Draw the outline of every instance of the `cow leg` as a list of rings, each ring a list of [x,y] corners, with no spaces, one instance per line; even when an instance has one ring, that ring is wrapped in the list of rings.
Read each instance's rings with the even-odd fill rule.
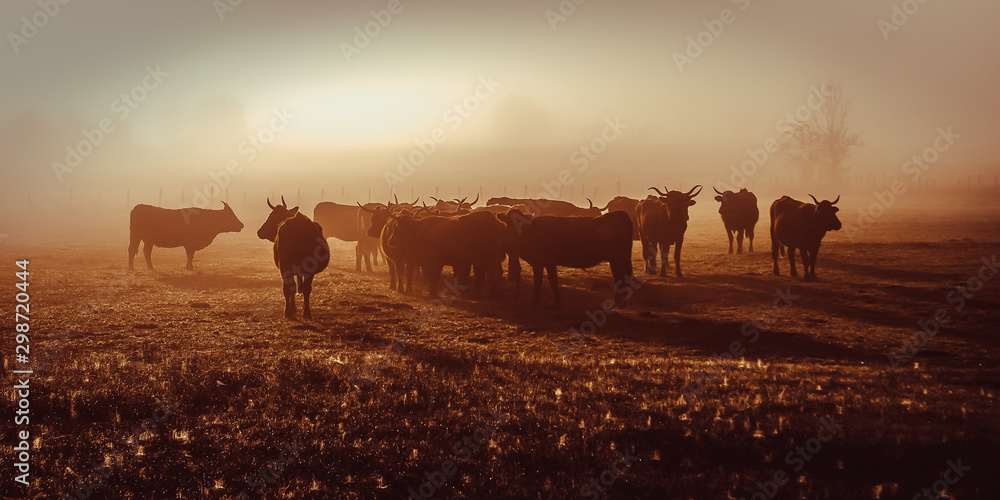
[[[521,274],[522,270],[519,258],[509,257],[508,262],[508,277],[514,288],[514,298],[520,298],[521,289]]]
[[[314,275],[310,274],[306,274],[301,280],[299,289],[304,298],[303,311],[303,319],[312,319],[309,301],[312,287],[312,283]]]
[[[296,308],[294,299],[296,291],[295,276],[290,270],[286,272],[282,272],[283,292],[285,304],[284,316],[288,319],[295,319]]]
[[[792,247],[787,247],[787,255],[789,260],[790,266],[790,275],[793,277],[798,277],[795,261],[795,256],[796,248]],[[799,249],[799,252],[802,253],[802,249]]]
[[[361,267],[362,254],[364,253],[361,246],[361,242],[359,241],[356,247],[356,272],[361,272],[362,268]],[[368,271],[371,271],[370,265],[369,267]],[[367,260],[367,255],[365,255],[365,259]]]
[[[627,273],[630,274],[626,260],[614,260],[609,263],[611,268],[613,279],[613,288],[615,292],[615,304],[618,309],[626,306],[625,292],[628,286],[625,282],[625,277]],[[620,289],[622,293],[618,293]]]
[[[808,267],[805,275],[807,279],[812,280],[816,280],[815,266],[818,250],[816,249],[812,250],[808,253]]]
[[[801,248],[799,251],[801,257],[803,268],[803,274],[804,280],[810,280],[810,261],[809,252],[805,248]]]
[[[750,227],[745,230],[746,236],[748,239],[748,253],[753,253],[754,228]]]
[[[402,277],[406,276],[405,293],[409,294],[412,293],[412,286],[414,273],[416,269],[416,263],[404,261],[401,265],[400,276],[400,285],[402,288]]]
[[[149,270],[153,270],[153,266],[151,260],[151,253],[153,248],[153,244],[147,240],[144,244],[143,251],[146,263]]]
[[[728,239],[729,245],[728,253],[731,254],[733,253],[733,232],[731,231],[727,228],[726,231]]]
[[[133,233],[134,234],[130,234],[130,244],[128,250],[128,270],[134,270],[134,258],[138,252],[139,246],[141,239],[139,236]]]
[[[559,294],[558,285],[558,281],[557,266],[551,265],[546,268],[549,283],[554,295],[555,305],[557,307],[561,306],[561,302]]]
[[[443,268],[441,265],[425,265],[423,268],[424,275],[428,282],[429,291],[431,299],[435,299],[439,298],[438,293],[438,288]]]
[[[771,237],[772,245],[771,252],[773,263],[773,273],[776,277],[780,275],[778,263],[780,244],[774,236],[772,230],[772,239]]]
[[[187,256],[187,260],[186,269],[189,270],[193,270],[193,256],[195,251],[194,249],[189,247],[185,247],[186,252]]]
[[[678,239],[675,244],[674,251],[674,257],[676,277],[679,278],[683,278],[682,273],[680,261],[681,252],[683,241],[683,239]]]
[[[743,245],[744,233],[742,229],[736,230],[737,244],[737,254],[742,254],[743,250]],[[731,249],[729,253],[732,253]]]
[[[656,244],[642,241],[643,258],[645,263],[645,273],[650,276],[655,275],[655,260]]]
[[[670,245],[668,244],[666,245],[660,242],[659,247],[660,258],[661,264],[659,274],[662,278],[666,276],[666,271],[669,267],[669,257]],[[655,265],[655,259],[654,261],[654,267]]]
[[[540,302],[540,297],[542,285],[543,275],[543,268],[539,265],[532,265],[535,292],[534,293],[533,303],[537,306]]]
[[[394,261],[389,261],[388,265],[390,280],[390,290],[396,290],[397,276],[397,268]],[[400,288],[402,288],[402,279],[400,275]]]

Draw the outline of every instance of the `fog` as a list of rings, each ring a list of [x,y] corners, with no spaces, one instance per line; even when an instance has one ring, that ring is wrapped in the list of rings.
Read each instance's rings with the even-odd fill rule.
[[[951,127],[958,137],[925,174],[943,186],[973,180],[992,185],[997,171],[993,136],[1000,122],[1000,104],[994,96],[1000,77],[995,51],[1000,39],[990,22],[1000,14],[1000,4],[970,0],[925,4],[910,15],[916,2],[758,2],[754,0],[644,4],[576,3],[568,2],[355,2],[350,5],[182,2],[5,3],[1,8],[7,44],[1,51],[0,162],[3,178],[0,206],[6,211],[117,207],[143,202],[168,206],[220,206],[219,199],[262,204],[268,195],[350,202],[417,196],[520,195],[566,198],[586,205],[583,193],[601,205],[617,193],[637,196],[651,184],[686,190],[696,184],[721,187],[734,182],[734,171],[796,116],[810,116],[810,97],[827,82],[836,82],[851,101],[849,126],[865,142],[849,154],[845,184],[816,186],[829,199],[844,191],[870,192],[865,179],[893,180],[907,160],[933,146],[941,128]],[[743,186],[800,194],[802,181],[781,154],[758,157]]]

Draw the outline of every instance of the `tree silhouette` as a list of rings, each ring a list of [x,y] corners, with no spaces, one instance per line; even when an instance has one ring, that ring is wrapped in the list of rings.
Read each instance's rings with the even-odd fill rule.
[[[841,183],[844,175],[851,167],[846,163],[854,147],[863,146],[860,134],[850,131],[848,123],[851,101],[845,97],[841,85],[831,82],[824,85],[824,101],[808,120],[794,122],[790,131],[786,132],[778,148],[788,159],[791,166],[798,170],[803,184],[808,186],[815,180],[836,184]]]

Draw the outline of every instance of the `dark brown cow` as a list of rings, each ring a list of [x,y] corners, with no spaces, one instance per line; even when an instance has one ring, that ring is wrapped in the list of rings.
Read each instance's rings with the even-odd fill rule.
[[[620,308],[625,305],[632,274],[632,231],[631,222],[627,214],[616,212],[594,217],[527,216],[514,209],[500,219],[518,231],[517,246],[519,256],[532,266],[535,287],[534,302],[538,303],[540,299],[543,269],[547,273],[556,306],[561,304],[558,288],[557,266],[585,269],[607,261],[610,265],[614,282],[615,302]]]
[[[639,223],[639,232],[647,274],[652,275],[656,273],[656,258],[658,249],[661,256],[660,276],[665,276],[668,263],[669,245],[675,245],[674,252],[675,272],[678,279],[683,277],[680,262],[681,251],[689,217],[689,207],[696,203],[694,199],[701,191],[699,184],[685,193],[669,190],[665,193],[654,187],[648,188],[660,194],[659,198],[650,197],[637,203],[636,216]]]
[[[470,212],[475,204],[478,203],[479,195],[477,194],[476,198],[471,202],[466,202],[467,198],[455,199],[451,201],[441,200],[434,197],[430,198],[437,203],[432,208],[442,215],[451,214],[465,214]]]
[[[565,217],[572,216],[582,216],[593,217],[601,215],[600,209],[593,206],[592,201],[589,208],[580,207],[566,201],[542,199],[523,199],[502,197],[488,199],[487,205],[506,205],[510,206],[523,205],[532,213],[536,215],[540,215],[561,216]]]
[[[401,215],[387,214],[389,219],[395,220],[395,224],[387,223],[382,233],[390,246],[395,245],[402,247],[407,282],[412,281],[411,276],[417,266],[421,268],[428,283],[431,298],[437,298],[440,278],[444,266],[452,266],[459,286],[464,286],[470,271],[474,271],[476,279],[473,295],[479,294],[488,275],[491,279],[491,294],[495,292],[504,256],[502,242],[504,226],[495,215],[487,212],[478,212],[454,217],[432,215],[420,218]],[[387,235],[388,228],[392,228],[391,233]]]
[[[639,226],[636,217],[636,207],[640,200],[630,198],[622,196],[617,196],[608,203],[602,210],[606,211],[609,213],[619,211],[624,212],[628,214],[633,224],[633,240],[635,241],[639,240]]]
[[[804,203],[785,196],[772,203],[770,210],[770,230],[772,247],[771,251],[774,264],[773,273],[779,276],[778,255],[786,246],[790,265],[790,274],[794,277],[798,276],[795,264],[795,250],[799,249],[803,263],[805,280],[812,280],[816,278],[815,265],[819,247],[826,232],[840,230],[842,225],[836,214],[840,209],[835,206],[840,197],[831,202],[827,200],[820,202],[810,194],[815,204]]]
[[[729,242],[729,254],[733,253],[734,232],[737,240],[737,254],[742,253],[744,235],[749,239],[748,252],[752,253],[755,226],[759,219],[759,211],[756,196],[745,188],[735,193],[731,191],[720,192],[713,188],[718,195],[715,200],[721,202],[719,210],[726,230]]]
[[[193,252],[206,248],[220,232],[240,232],[244,226],[235,215],[230,206],[223,201],[224,208],[220,210],[210,210],[197,208],[169,209],[141,204],[134,207],[130,214],[130,244],[128,250],[129,270],[134,270],[134,258],[137,254],[140,242],[144,242],[143,252],[148,269],[152,270],[151,253],[154,246],[167,248],[184,247],[187,254],[187,270],[193,270]]]
[[[371,212],[381,204],[371,203],[364,205],[365,211],[360,210],[358,206],[346,205],[330,202],[320,202],[315,207],[313,220],[322,226],[325,237],[332,237],[349,242],[357,241],[356,252],[356,269],[359,273],[362,269],[361,264],[363,258],[367,272],[372,272],[372,262],[378,265],[378,238],[368,236],[368,230],[371,225]]]
[[[329,247],[320,225],[298,211],[299,207],[288,208],[282,196],[282,204],[277,206],[272,205],[268,198],[267,203],[272,211],[267,219],[257,232],[258,237],[273,242],[274,261],[282,277],[285,305],[284,316],[289,319],[294,319],[296,311],[295,300],[296,288],[304,296],[303,317],[311,320],[311,312],[309,302],[314,275],[324,270],[328,265],[330,256]]]
[[[408,274],[408,270],[412,265],[409,252],[412,243],[405,240],[405,236],[397,232],[397,221],[399,217],[412,219],[413,217],[408,208],[390,204],[386,207],[379,206],[371,214],[372,223],[367,236],[378,237],[380,250],[385,257],[390,276],[390,288],[404,293],[404,277],[409,278],[405,284],[405,293],[410,293],[412,289],[412,272]]]

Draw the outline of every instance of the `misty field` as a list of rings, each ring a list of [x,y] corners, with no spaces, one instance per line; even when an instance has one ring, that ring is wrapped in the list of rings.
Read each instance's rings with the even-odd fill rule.
[[[21,218],[8,223],[0,260],[10,273],[2,307],[13,313],[15,259],[30,258],[31,346],[37,369],[31,381],[32,487],[26,492],[9,485],[5,497],[55,498],[78,491],[93,498],[383,498],[818,498],[909,499],[944,483],[951,499],[1000,498],[998,426],[1000,283],[987,279],[980,290],[948,295],[978,275],[1000,248],[1000,203],[991,195],[895,206],[853,243],[841,232],[828,234],[820,251],[815,283],[789,278],[787,258],[779,260],[782,276],[772,276],[766,209],[762,213],[752,254],[729,255],[717,204],[705,195],[694,209],[683,253],[684,279],[653,277],[638,287],[627,309],[605,318],[600,305],[613,294],[607,266],[560,272],[564,305],[554,309],[546,282],[540,307],[531,305],[530,266],[518,301],[505,282],[497,299],[459,298],[444,305],[431,304],[419,281],[412,296],[390,291],[384,262],[372,273],[355,273],[353,244],[331,240],[331,267],[315,277],[312,321],[286,321],[270,243],[256,238],[260,214],[233,207],[247,227],[240,234],[223,234],[195,257],[195,272],[185,271],[183,249],[154,249],[154,271],[126,272],[127,213],[107,214],[91,225],[86,214],[64,214],[58,222]],[[904,346],[942,308],[949,318],[916,354],[906,355]],[[3,336],[4,392],[13,394],[13,335]],[[870,199],[844,197],[841,220],[856,225],[855,208]],[[11,395],[0,402],[6,429],[17,405]],[[7,431],[0,447],[6,463],[16,439]],[[595,335],[575,336],[570,332],[590,321]],[[643,274],[639,244],[633,246],[635,273]],[[717,355],[734,350],[743,355],[733,360]],[[894,369],[888,354],[902,355]]]

